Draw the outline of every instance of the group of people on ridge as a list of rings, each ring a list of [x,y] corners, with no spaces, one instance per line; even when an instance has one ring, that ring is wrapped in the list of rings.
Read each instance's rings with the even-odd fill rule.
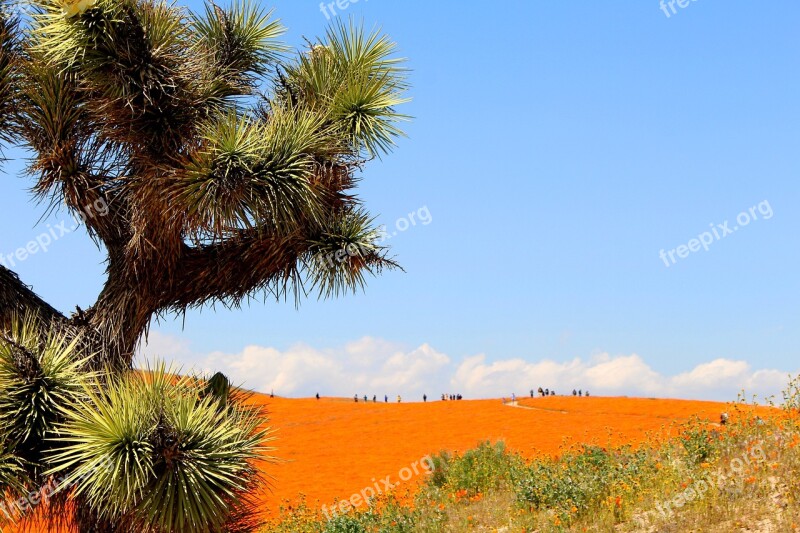
[[[539,387],[537,391],[539,396],[543,397],[550,396],[555,396],[556,394],[555,390],[552,390],[548,388],[543,389],[542,387]],[[582,397],[585,396],[589,398],[590,394],[588,390],[584,392],[582,389],[577,390],[573,389],[572,394],[574,396]],[[533,398],[535,397],[535,392],[532,388],[530,391],[530,397]]]
[[[368,404],[369,400],[367,395],[363,395],[363,402]],[[372,400],[373,403],[377,403],[378,401],[377,395],[373,395]],[[354,397],[354,402],[357,403],[359,402],[359,396],[357,393]],[[384,395],[384,403],[388,403],[389,399],[388,395]],[[402,398],[399,394],[397,397],[397,402],[400,403],[402,402]],[[317,400],[321,399],[318,393],[316,396]]]
[[[462,400],[464,397],[460,394],[442,394],[441,398],[442,401],[453,400]],[[370,400],[367,394],[361,397],[356,393],[353,398],[354,402],[358,403],[363,400],[364,403],[368,403]],[[377,395],[373,395],[371,400],[373,403],[377,403],[378,399]],[[423,402],[427,402],[428,398],[427,393],[422,395]],[[316,400],[321,400],[321,395],[317,392],[315,396]],[[403,398],[399,395],[397,397],[397,403],[401,403]],[[384,395],[384,402],[388,403],[389,399],[388,395]]]

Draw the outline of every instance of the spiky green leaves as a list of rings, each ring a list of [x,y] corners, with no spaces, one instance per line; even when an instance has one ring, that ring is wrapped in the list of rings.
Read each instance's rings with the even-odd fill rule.
[[[215,77],[224,79],[231,84],[231,93],[238,93],[253,82],[251,76],[260,76],[266,74],[268,67],[277,61],[280,53],[286,51],[286,47],[275,40],[286,31],[279,21],[272,19],[272,14],[261,9],[257,4],[243,0],[235,0],[227,9],[209,3],[205,4],[204,15],[193,15],[193,24],[199,39],[199,45],[206,49],[210,56],[211,67]]]
[[[76,74],[85,93],[90,97],[81,103],[96,120],[97,135],[101,140],[124,144],[128,150],[152,150],[175,146],[197,115],[204,92],[197,89],[203,65],[197,54],[193,54],[193,37],[182,9],[164,2],[141,2],[134,0],[99,0],[84,12],[71,17],[65,16],[59,3],[52,0],[44,0],[41,5],[42,13],[35,16],[31,34],[31,49],[36,58],[57,71],[67,70]]]
[[[268,435],[261,412],[234,402],[221,410],[217,397],[204,395],[204,386],[191,378],[175,378],[162,365],[152,372],[142,373],[132,372],[113,380],[101,394],[87,389],[89,399],[75,408],[61,428],[63,448],[51,458],[57,466],[50,473],[70,472],[64,484],[74,484],[75,495],[84,499],[101,518],[127,524],[134,530],[166,532],[223,532],[226,523],[247,499],[247,494],[260,480],[254,461],[266,459]]]
[[[355,291],[364,287],[366,274],[376,274],[385,268],[400,268],[395,262],[387,257],[387,251],[378,242],[381,236],[380,230],[374,227],[374,221],[362,209],[348,209],[328,221],[325,228],[316,239],[312,240],[306,265],[308,276],[314,289],[318,291],[321,297],[337,296],[348,291]]]
[[[27,460],[36,472],[46,438],[52,437],[57,430],[56,426],[71,406],[82,397],[87,374],[83,367],[89,358],[77,356],[80,339],[67,340],[64,336],[51,331],[43,340],[35,316],[13,321],[10,332],[0,334],[0,432],[12,451]]]
[[[297,229],[302,220],[315,219],[320,208],[320,191],[315,189],[312,178],[317,167],[317,156],[328,155],[337,148],[337,141],[320,116],[310,111],[278,106],[266,122],[231,112],[204,125],[202,147],[189,158],[173,185],[173,193],[181,209],[185,209],[190,232],[197,234],[209,233],[223,235],[236,228],[255,226],[286,233]]]
[[[8,490],[13,493],[21,493],[25,491],[25,487],[24,480],[27,478],[22,459],[13,453],[6,450],[5,443],[0,443],[0,494],[6,494]],[[5,519],[12,518],[9,516],[4,516],[0,513],[0,525]]]
[[[395,123],[409,118],[396,112],[395,107],[408,101],[403,95],[407,88],[402,60],[394,57],[395,44],[379,32],[368,33],[351,22],[348,26],[342,23],[332,27],[327,33],[326,39],[300,58],[296,65],[287,68],[288,91],[293,98],[299,98],[307,105],[324,111],[332,122],[341,128],[355,153],[365,152],[369,156],[376,156],[389,151],[394,145],[395,138],[403,134]]]

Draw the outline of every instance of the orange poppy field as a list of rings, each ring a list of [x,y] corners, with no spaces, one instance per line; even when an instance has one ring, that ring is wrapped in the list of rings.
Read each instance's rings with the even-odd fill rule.
[[[509,448],[529,457],[545,454],[556,455],[564,443],[591,443],[601,445],[637,444],[664,438],[674,426],[696,416],[715,424],[728,404],[699,401],[592,397],[588,398],[554,397],[521,399],[515,407],[500,400],[430,401],[426,403],[378,403],[338,399],[286,399],[257,395],[254,400],[266,406],[275,431],[274,454],[281,462],[264,466],[272,481],[272,492],[265,496],[264,507],[275,518],[281,505],[295,505],[304,494],[310,507],[332,506],[336,500],[347,499],[368,487],[381,486],[385,478],[398,485],[394,492],[413,492],[415,484],[425,477],[419,461],[427,455],[443,450],[462,451],[475,447],[481,441],[504,441]]]

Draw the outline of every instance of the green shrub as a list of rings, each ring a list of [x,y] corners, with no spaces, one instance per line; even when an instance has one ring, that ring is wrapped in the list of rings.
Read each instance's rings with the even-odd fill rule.
[[[328,521],[324,530],[324,533],[367,533],[366,526],[362,525],[360,517],[356,515],[351,515],[339,515]]]
[[[688,425],[686,429],[681,436],[681,442],[690,462],[696,464],[707,462],[713,458],[716,450],[713,441],[713,435],[705,423],[695,417]]]
[[[435,468],[428,484],[436,487],[445,488],[450,491],[465,492],[464,496],[471,497],[511,483],[512,477],[512,472],[524,463],[518,455],[509,453],[503,441],[492,444],[488,442],[483,442],[476,448],[468,451],[461,455],[451,456],[445,453],[441,453],[433,458],[433,464]]]

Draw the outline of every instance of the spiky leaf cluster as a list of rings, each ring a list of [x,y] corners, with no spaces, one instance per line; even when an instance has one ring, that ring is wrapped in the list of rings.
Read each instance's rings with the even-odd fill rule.
[[[205,394],[208,385],[193,378],[178,378],[161,364],[154,371],[129,373],[113,380],[100,393],[88,386],[86,390],[87,398],[74,409],[60,428],[62,448],[50,458],[55,465],[50,473],[69,472],[65,484],[74,486],[74,495],[82,499],[101,520],[117,524],[121,531],[182,532],[218,532],[238,526],[230,520],[253,519],[248,498],[253,489],[263,482],[254,462],[267,460],[269,434],[261,411],[232,400],[221,406],[218,396]]]
[[[35,315],[15,320],[9,332],[0,334],[0,433],[8,451],[22,458],[34,481],[39,478],[46,441],[57,434],[57,427],[71,407],[82,397],[87,378],[92,375],[84,370],[90,355],[78,353],[80,338],[69,338],[53,330],[43,339]]]
[[[284,98],[301,102],[323,114],[331,124],[337,127],[347,139],[351,150],[372,157],[390,151],[394,145],[394,139],[402,134],[396,123],[409,117],[396,112],[396,107],[408,101],[402,96],[407,88],[402,61],[394,57],[395,45],[387,37],[376,32],[368,33],[351,22],[348,26],[342,23],[329,28],[325,40],[312,46],[310,50],[287,68]]]

